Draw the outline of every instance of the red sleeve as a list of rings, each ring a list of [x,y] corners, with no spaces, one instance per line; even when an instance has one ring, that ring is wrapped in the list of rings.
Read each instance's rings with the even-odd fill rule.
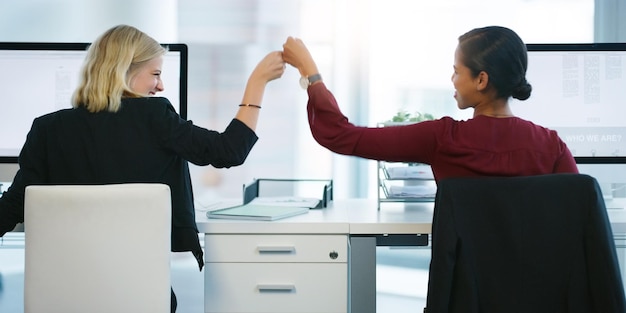
[[[554,169],[554,173],[579,173],[575,160],[566,144],[561,140],[560,147],[562,152],[560,158],[556,161]]]
[[[384,127],[362,127],[353,125],[341,112],[334,96],[323,83],[313,84],[308,89],[309,100],[307,108],[309,124],[313,137],[319,144],[336,153],[378,160],[405,162],[416,162],[429,163],[435,152],[438,134],[442,133],[441,128],[444,124],[440,121],[430,121],[402,126]]]

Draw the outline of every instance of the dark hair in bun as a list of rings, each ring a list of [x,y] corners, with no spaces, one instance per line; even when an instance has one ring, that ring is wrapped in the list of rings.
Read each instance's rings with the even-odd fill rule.
[[[490,26],[474,29],[464,34],[459,37],[459,48],[462,54],[462,61],[472,72],[476,77],[482,70],[489,75],[489,84],[496,89],[498,97],[505,98],[512,97],[521,100],[525,100],[529,98],[533,87],[526,81],[527,59],[527,49],[525,44],[515,32],[507,28],[499,26]]]

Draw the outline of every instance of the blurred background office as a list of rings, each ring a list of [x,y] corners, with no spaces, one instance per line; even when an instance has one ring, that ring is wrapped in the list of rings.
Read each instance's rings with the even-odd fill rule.
[[[428,1],[392,0],[162,0],[157,2],[142,0],[81,1],[77,0],[9,0],[0,2],[0,41],[35,41],[88,42],[113,25],[124,23],[138,27],[162,42],[182,42],[189,46],[189,118],[199,125],[222,130],[235,113],[248,74],[259,59],[269,51],[281,49],[286,36],[302,37],[319,61],[322,74],[348,116],[357,124],[372,125],[389,119],[399,110],[429,112],[436,116],[450,115],[466,119],[470,113],[457,111],[450,80],[454,49],[459,35],[472,28],[495,24],[512,28],[528,43],[607,42],[624,41],[626,30],[624,19],[626,5],[616,0],[489,0],[485,1],[451,0]],[[266,96],[258,130],[260,139],[244,166],[228,169],[192,168],[196,193],[199,199],[218,197],[240,197],[242,184],[261,177],[290,178],[334,178],[336,198],[376,197],[376,181],[375,162],[335,155],[318,146],[310,136],[306,119],[306,93],[297,86],[298,73],[291,68],[281,80],[271,83]]]
[[[438,117],[448,115],[461,119],[470,117],[471,111],[457,111],[450,79],[457,37],[472,28],[490,25],[501,25],[514,29],[526,43],[626,42],[626,4],[621,0],[444,0],[419,1],[411,0],[228,0],[2,0],[0,4],[0,41],[89,42],[109,27],[121,23],[135,26],[162,42],[180,42],[189,45],[189,82],[188,119],[199,125],[218,130],[224,129],[237,109],[247,77],[259,59],[272,50],[280,50],[287,36],[301,37],[314,54],[326,83],[336,96],[343,110],[355,124],[372,126],[390,119],[399,111],[422,111]],[[257,131],[260,139],[244,165],[229,169],[192,166],[194,192],[201,205],[227,198],[241,197],[242,185],[258,178],[333,178],[335,198],[377,198],[377,162],[333,154],[317,145],[310,135],[306,117],[306,93],[298,85],[299,74],[291,67],[280,80],[269,83]],[[396,267],[390,268],[388,279],[380,277],[381,290],[407,297],[423,297],[421,287],[401,285],[393,276],[408,273],[395,271]],[[391,265],[415,262],[414,252],[400,252],[391,258],[381,253],[381,263],[390,258]],[[623,174],[626,170],[620,165],[619,170],[600,168],[601,173]],[[0,255],[0,273],[7,273],[13,265],[5,263]],[[0,291],[0,304],[7,299],[7,284]],[[425,279],[422,268],[415,279]]]

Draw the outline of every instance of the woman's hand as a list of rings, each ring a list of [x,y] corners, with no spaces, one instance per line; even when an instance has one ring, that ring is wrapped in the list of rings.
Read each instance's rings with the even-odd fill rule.
[[[283,58],[285,62],[291,65],[299,70],[301,76],[309,76],[314,74],[318,74],[318,70],[316,65],[308,49],[300,38],[288,37],[286,41],[283,45]]]
[[[266,83],[281,77],[283,75],[285,68],[285,63],[283,60],[282,51],[273,51],[264,57],[257,65],[253,71],[250,76],[250,80],[258,80]]]

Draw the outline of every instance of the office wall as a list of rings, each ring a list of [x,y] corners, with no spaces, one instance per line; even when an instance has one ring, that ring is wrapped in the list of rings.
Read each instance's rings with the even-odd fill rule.
[[[0,2],[0,41],[68,41],[89,42],[93,40],[101,33],[112,26],[118,24],[128,24],[139,28],[156,37],[158,41],[169,42],[177,41],[178,36],[177,0],[160,0],[156,3],[149,0],[116,0],[94,1],[68,0],[9,0]]]

